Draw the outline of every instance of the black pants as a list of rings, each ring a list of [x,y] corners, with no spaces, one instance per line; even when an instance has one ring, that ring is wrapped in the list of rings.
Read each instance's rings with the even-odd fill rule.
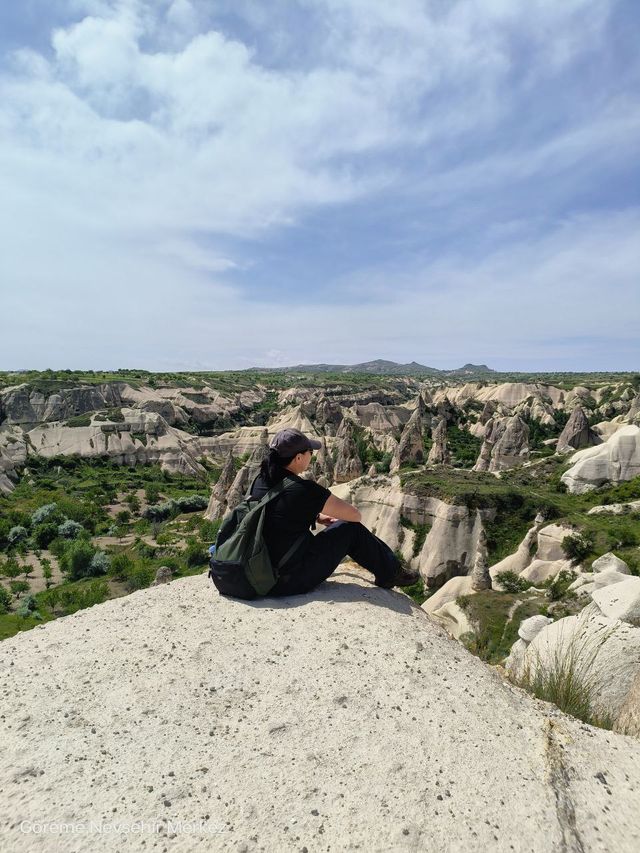
[[[301,594],[308,592],[325,580],[334,572],[343,557],[348,556],[364,568],[372,572],[377,581],[386,581],[393,577],[399,566],[398,560],[389,546],[358,522],[337,521],[318,534],[313,539],[300,555],[296,554],[290,563],[285,565],[276,586],[268,593],[268,597]]]

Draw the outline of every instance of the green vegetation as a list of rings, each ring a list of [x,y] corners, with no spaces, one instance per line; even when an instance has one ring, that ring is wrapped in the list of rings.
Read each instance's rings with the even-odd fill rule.
[[[517,633],[521,621],[531,616],[539,614],[546,608],[547,602],[545,595],[541,593],[530,593],[525,596],[515,593],[499,592],[488,590],[470,595],[460,596],[455,601],[466,614],[470,622],[474,627],[474,634],[464,635],[460,639],[471,652],[487,662],[494,664],[503,661],[518,638]]]
[[[381,451],[374,446],[369,435],[362,426],[353,421],[353,432],[358,455],[360,459],[364,473],[367,473],[372,464],[375,466],[377,473],[384,474],[389,472],[392,455],[391,453]]]
[[[496,574],[496,579],[506,593],[516,593],[523,592],[530,588],[532,584],[512,571],[504,571]]]
[[[169,565],[176,576],[202,571],[208,559],[207,547],[215,540],[219,523],[203,520],[202,513],[207,505],[209,484],[201,479],[168,474],[156,466],[121,467],[102,459],[86,460],[75,457],[42,458],[34,457],[28,462],[32,483],[22,478],[12,494],[0,497],[0,574],[6,578],[0,600],[0,637],[6,637],[46,620],[128,591],[149,586],[160,566]],[[39,555],[45,547],[50,553],[38,557],[46,589],[31,596],[30,567],[19,563],[20,558],[36,549]],[[142,507],[138,492],[170,506],[168,518],[153,523],[140,515]],[[53,586],[52,557],[56,557],[65,580]],[[106,535],[115,537],[106,550],[94,544],[93,537]],[[134,539],[133,545],[122,544],[125,536]],[[156,536],[145,543],[140,537]],[[25,611],[27,598],[30,610]]]
[[[66,421],[66,426],[74,428],[77,427],[86,427],[91,425],[91,414],[87,413],[87,414],[78,415],[71,418]]]
[[[477,460],[483,442],[464,429],[460,429],[457,425],[449,425],[447,428],[447,443],[451,458],[452,463],[455,467],[468,468],[472,468]]]
[[[577,563],[586,559],[589,554],[593,551],[594,543],[594,536],[590,533],[583,534],[578,533],[565,536],[562,541],[561,546],[567,558]]]
[[[597,688],[594,664],[601,648],[611,634],[605,632],[596,640],[588,635],[582,640],[578,631],[574,639],[566,643],[560,643],[555,647],[552,658],[548,660],[538,656],[533,666],[528,667],[513,681],[540,699],[553,703],[563,711],[589,724],[608,729],[612,729],[612,715],[596,710]]]

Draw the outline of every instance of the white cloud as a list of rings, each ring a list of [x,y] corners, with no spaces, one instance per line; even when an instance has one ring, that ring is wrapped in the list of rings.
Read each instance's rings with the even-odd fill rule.
[[[194,0],[73,0],[79,20],[53,32],[50,57],[24,49],[0,78],[0,177],[3,187],[3,308],[31,330],[47,357],[86,353],[92,364],[112,364],[112,329],[120,329],[122,360],[150,366],[168,350],[180,351],[188,362],[233,365],[279,357],[272,344],[286,336],[291,361],[341,361],[370,341],[369,358],[383,345],[402,359],[418,357],[428,336],[448,363],[465,338],[484,342],[489,352],[520,338],[511,331],[533,315],[536,292],[558,299],[557,277],[576,298],[576,279],[586,280],[590,303],[578,312],[585,328],[594,329],[595,270],[622,293],[631,286],[626,265],[636,262],[624,216],[615,232],[598,219],[569,224],[528,247],[527,226],[500,226],[509,246],[472,268],[447,256],[425,261],[423,290],[417,283],[414,269],[399,268],[396,280],[379,271],[365,271],[344,285],[356,293],[366,274],[377,299],[359,310],[358,325],[336,305],[298,303],[276,313],[266,301],[249,303],[224,275],[249,263],[225,238],[268,240],[269,231],[298,220],[307,211],[377,194],[375,204],[403,181],[403,151],[421,157],[422,165],[407,172],[417,194],[441,208],[470,192],[489,192],[512,182],[606,157],[613,138],[619,151],[629,151],[639,129],[627,102],[558,130],[538,141],[475,158],[470,166],[438,167],[444,152],[499,124],[512,109],[512,99],[597,47],[611,3],[492,0],[450,3],[411,1],[396,4],[358,0],[300,0],[308,12],[313,50],[305,62],[262,64],[251,41],[202,24],[226,6]],[[251,27],[271,26],[263,3],[227,3]],[[518,48],[525,41],[533,58],[527,72],[513,89]],[[4,337],[4,361],[15,351],[17,337]],[[291,4],[275,2],[268,15],[286,16]],[[544,317],[550,334],[563,328],[555,316]],[[324,332],[310,336],[311,316]],[[610,305],[597,314],[613,322]],[[453,304],[457,334],[450,333]],[[563,312],[570,313],[569,300],[561,298]],[[99,329],[91,320],[99,308]],[[517,281],[516,297],[507,291]]]

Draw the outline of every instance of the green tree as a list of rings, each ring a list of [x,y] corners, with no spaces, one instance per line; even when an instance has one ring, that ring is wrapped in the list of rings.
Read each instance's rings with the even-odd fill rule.
[[[17,597],[19,597],[21,593],[26,592],[30,589],[29,583],[27,581],[15,580],[10,580],[10,586],[11,592]]]
[[[61,570],[68,575],[70,580],[77,580],[91,575],[90,565],[96,551],[89,542],[83,539],[79,539],[70,543],[70,544],[60,559]]]

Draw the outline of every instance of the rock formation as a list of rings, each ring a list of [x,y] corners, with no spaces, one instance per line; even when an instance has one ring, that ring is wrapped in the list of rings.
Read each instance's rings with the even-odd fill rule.
[[[122,850],[127,838],[135,850],[143,839],[170,850],[220,849],[311,850],[514,850],[636,853],[638,838],[637,792],[640,787],[640,743],[589,727],[511,687],[434,625],[403,595],[371,586],[348,567],[311,594],[253,606],[217,595],[205,574],[180,579],[101,604],[1,642],[0,660],[7,674],[0,702],[5,723],[0,771],[0,819],[4,848],[19,853],[38,849],[93,850],[97,833],[35,834],[24,827],[65,823],[101,826],[100,847],[107,853]],[[144,820],[149,836],[130,830]]]
[[[560,453],[567,453],[587,447],[597,445],[603,442],[601,438],[592,431],[589,425],[589,422],[584,410],[581,406],[576,406],[562,432],[558,440],[556,450]]]
[[[409,463],[416,463],[420,464],[424,462],[424,443],[423,438],[424,424],[423,420],[424,410],[424,404],[419,397],[419,403],[410,418],[403,430],[397,448],[391,461],[390,472],[394,473],[398,471],[400,467]]]
[[[312,460],[311,470],[316,481],[323,479],[323,484],[332,484],[334,476],[334,467],[331,455],[327,448],[326,439],[322,437],[321,442],[321,446]]]
[[[338,444],[338,450],[333,472],[334,482],[339,483],[349,481],[361,476],[363,472],[362,463],[358,454],[354,433],[354,425],[350,420],[346,419],[342,421],[337,434]]]
[[[336,432],[343,418],[343,415],[340,406],[329,400],[323,393],[317,401],[315,411],[315,419],[318,426],[322,428],[327,435],[335,435]]]
[[[486,424],[484,441],[477,461],[473,469],[475,471],[482,471],[497,472],[511,468],[524,462],[528,457],[529,452],[528,443],[529,431],[527,425],[518,415],[507,418],[493,418]]]
[[[628,712],[630,695],[640,674],[640,628],[636,627],[640,614],[640,578],[629,578],[622,583],[614,584],[592,594],[594,601],[576,615],[564,618],[543,627],[523,652],[519,647],[507,662],[507,671],[518,677],[525,671],[533,678],[539,672],[558,673],[561,667],[571,667],[574,683],[589,693],[593,713],[613,719],[614,729],[621,726],[621,714],[624,708]],[[640,735],[640,728],[626,730],[630,734]],[[626,583],[633,588],[620,593]]]
[[[212,491],[208,507],[205,514],[205,519],[214,520],[223,517],[227,509],[227,497],[232,487],[237,474],[233,455],[229,453],[226,460],[220,475]]]
[[[441,419],[437,423],[432,433],[432,445],[427,460],[428,464],[449,464],[450,458],[447,443],[447,425],[445,419]]]
[[[173,574],[171,568],[167,566],[160,566],[157,571],[155,578],[151,585],[152,586],[158,586],[158,585],[170,582],[172,580]]]
[[[491,588],[492,584],[491,576],[487,566],[487,544],[486,535],[483,528],[481,528],[478,538],[476,553],[471,574],[471,586],[473,590],[477,592]]]
[[[572,467],[562,475],[561,479],[566,485],[570,492],[580,494],[608,483],[618,483],[640,476],[640,426],[629,425],[619,429],[604,443],[596,447],[591,447],[577,452],[571,459]]]

